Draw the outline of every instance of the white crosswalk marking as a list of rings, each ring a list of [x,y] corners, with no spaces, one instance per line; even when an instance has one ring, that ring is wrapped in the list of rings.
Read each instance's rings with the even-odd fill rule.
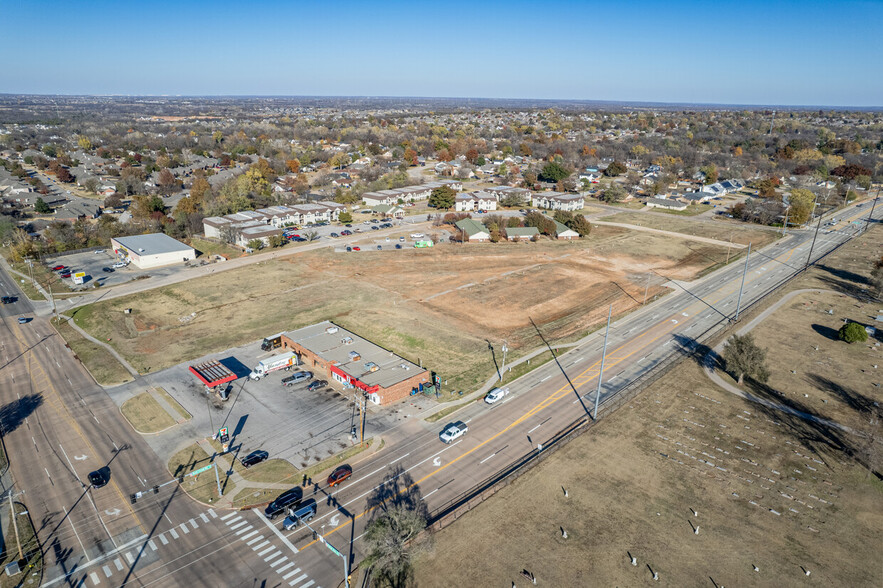
[[[259,556],[262,557],[269,552],[275,549],[276,549],[276,547],[272,545],[270,547],[258,553]]]
[[[288,560],[288,558],[284,556],[278,559],[277,559],[271,563],[270,564],[270,568],[274,568],[279,565]]]
[[[127,552],[124,554],[126,559],[128,560],[129,564],[133,564],[135,560],[135,557],[130,553],[132,552]]]
[[[177,539],[180,537],[174,529],[170,529],[169,532],[173,539]]]
[[[234,530],[242,526],[247,524],[247,521],[243,520],[238,522],[234,525],[231,525],[229,529]]]
[[[297,578],[296,578],[290,582],[289,583],[290,586],[294,586],[302,581],[308,577],[308,575],[307,574],[303,574],[303,575]]]
[[[212,518],[217,518],[218,516],[216,512],[212,509],[209,509],[208,513],[210,514]]]
[[[235,510],[234,512],[228,513],[228,514],[221,517],[220,516],[221,520],[225,520],[235,516],[238,514]]]
[[[308,588],[314,584],[316,582],[312,580],[309,581],[309,582],[301,586],[300,588]]]
[[[188,528],[185,523],[182,523],[180,526],[181,530],[186,534],[187,534],[190,532]]]
[[[264,540],[264,537],[259,535],[258,537],[251,540],[246,543],[249,546],[256,542]]]
[[[169,542],[164,535],[165,534],[161,534],[158,536],[161,541],[164,544],[162,545],[167,545]]]
[[[93,585],[97,585],[100,581],[99,576],[94,572],[90,572],[90,577],[93,583]]]
[[[286,570],[294,566],[296,562],[289,562],[289,563],[283,566],[276,571],[280,574],[281,574]]]
[[[245,527],[241,529],[240,529],[233,534],[237,535],[237,536],[254,528],[252,527],[254,526],[249,525]]]
[[[251,548],[255,551],[264,547],[270,543],[269,541],[265,541],[263,542],[258,544]]]
[[[260,532],[256,530],[254,530],[243,536],[239,538],[244,541],[245,540]],[[248,529],[244,529],[242,530],[246,530]]]
[[[240,516],[236,516],[238,517],[225,521],[227,525],[231,525],[237,522],[238,521],[242,520],[242,517]]]
[[[109,567],[105,565],[105,566],[101,567],[105,574],[105,576],[109,578],[111,576],[112,572]]]
[[[209,522],[209,518],[208,517],[205,513],[201,513],[200,516],[203,520],[203,521],[207,523]]]
[[[283,576],[283,580],[286,580],[301,571],[301,569],[300,568],[296,568],[296,569]]]
[[[149,547],[156,552],[157,548],[153,540],[149,540],[148,543]]]
[[[188,521],[193,528],[194,530],[198,528],[198,525],[194,517]]]
[[[118,558],[113,562],[116,567],[118,571],[123,571],[124,567],[120,559]]]
[[[265,561],[269,563],[271,561],[281,555],[281,551],[276,551],[276,552],[269,555],[264,558]],[[275,545],[274,548],[275,550]]]

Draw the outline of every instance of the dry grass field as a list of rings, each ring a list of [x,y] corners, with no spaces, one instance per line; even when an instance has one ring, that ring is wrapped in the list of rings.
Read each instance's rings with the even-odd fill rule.
[[[542,464],[434,536],[434,549],[416,562],[416,585],[422,588],[449,586],[453,575],[461,586],[521,586],[529,583],[517,574],[523,569],[533,572],[542,586],[624,586],[655,585],[647,565],[659,574],[660,586],[801,586],[809,582],[826,586],[881,586],[883,570],[877,559],[883,535],[883,483],[815,435],[812,427],[796,419],[784,418],[716,388],[690,359],[594,429],[570,443]],[[637,568],[630,565],[628,553],[638,558]],[[808,579],[800,566],[812,571]]]
[[[366,251],[346,254],[324,249],[247,267],[78,309],[73,315],[78,324],[102,340],[109,340],[141,372],[154,371],[209,353],[259,339],[269,334],[329,319],[434,370],[449,380],[449,387],[467,389],[487,379],[495,368],[486,343],[508,341],[512,359],[542,344],[531,319],[552,342],[574,341],[602,323],[608,304],[613,304],[615,315],[640,305],[650,269],[672,278],[689,279],[726,258],[726,248],[609,227],[596,227],[589,238],[578,242],[554,242],[457,245],[449,244],[426,250]],[[654,284],[649,293],[651,298],[663,290]]]
[[[662,216],[662,213],[644,213],[626,212],[604,217],[598,220],[609,222],[616,222],[716,239],[721,241],[747,245],[750,241],[754,250],[758,249],[772,242],[778,237],[776,232],[742,223],[731,223],[706,219],[698,219],[680,218],[675,215]]]

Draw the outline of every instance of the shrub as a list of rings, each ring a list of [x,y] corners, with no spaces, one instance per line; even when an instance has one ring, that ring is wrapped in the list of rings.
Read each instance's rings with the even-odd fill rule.
[[[858,323],[850,322],[841,327],[838,332],[839,339],[849,343],[867,341],[868,335],[864,327]]]

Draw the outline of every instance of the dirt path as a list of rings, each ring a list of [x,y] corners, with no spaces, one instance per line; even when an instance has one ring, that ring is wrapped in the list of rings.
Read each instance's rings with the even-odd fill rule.
[[[704,358],[703,365],[705,373],[713,382],[726,391],[742,398],[797,417],[805,420],[850,433],[856,433],[853,429],[829,420],[820,418],[815,416],[792,408],[782,404],[775,403],[753,395],[744,391],[724,380],[715,370],[715,366],[725,344],[725,340],[711,350]],[[806,293],[825,293],[840,294],[834,290],[811,289],[800,289],[788,293],[737,331],[738,336],[745,335],[782,306],[797,296]]]
[[[106,349],[114,358],[118,360],[133,377],[137,379],[141,374],[131,366],[122,355],[117,352],[113,347],[97,339],[82,329],[74,322],[73,318],[63,315],[58,315],[62,318],[66,320],[70,326],[82,336],[88,340]],[[169,413],[174,417],[176,415]]]

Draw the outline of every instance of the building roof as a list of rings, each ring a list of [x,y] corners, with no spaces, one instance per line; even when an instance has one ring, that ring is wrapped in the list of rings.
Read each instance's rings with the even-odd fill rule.
[[[136,252],[140,255],[152,255],[192,250],[192,247],[178,241],[162,233],[113,238],[116,242],[130,250]]]
[[[516,227],[512,228],[507,228],[506,231],[507,237],[531,237],[539,234],[539,230],[535,227]]]
[[[567,232],[574,233],[572,234],[578,235],[577,232],[569,228],[565,225],[557,221],[552,220],[555,224],[556,228],[556,233],[559,235],[563,234]]]
[[[424,369],[384,348],[328,321],[323,322],[285,333],[287,337],[339,369],[369,386],[377,386],[387,388],[425,371]],[[371,363],[377,368],[374,372]]]
[[[470,218],[458,220],[455,224],[458,228],[464,231],[470,237],[476,234],[481,233],[489,234],[489,231],[482,224],[475,220]]]
[[[670,208],[686,208],[687,204],[675,200],[671,200],[659,198],[647,198],[647,205],[652,204],[659,207]]]

